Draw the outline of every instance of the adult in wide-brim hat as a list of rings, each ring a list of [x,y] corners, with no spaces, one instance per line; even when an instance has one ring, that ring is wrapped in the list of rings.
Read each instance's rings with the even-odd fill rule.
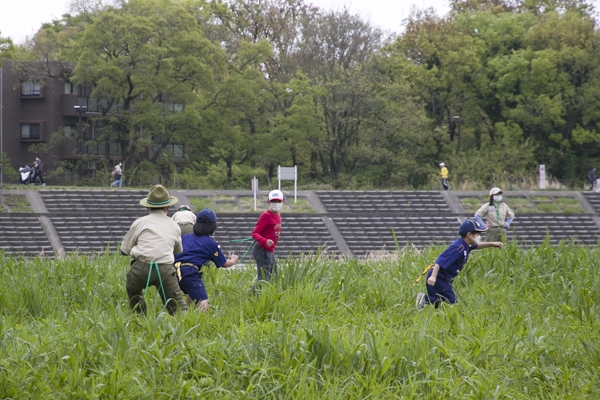
[[[168,191],[164,186],[160,185],[154,185],[150,190],[147,198],[141,200],[140,203],[143,206],[149,208],[161,208],[168,207],[177,203],[178,199],[170,195]]]

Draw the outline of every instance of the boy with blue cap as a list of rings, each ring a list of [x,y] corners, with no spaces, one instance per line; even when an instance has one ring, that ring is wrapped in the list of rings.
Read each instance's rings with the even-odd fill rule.
[[[237,264],[239,259],[237,255],[233,255],[230,259],[226,259],[221,250],[218,242],[211,237],[215,233],[217,226],[217,217],[214,211],[210,209],[203,209],[197,213],[196,221],[193,227],[193,233],[186,234],[182,236],[182,243],[183,251],[175,256],[175,265],[179,279],[179,285],[181,289],[188,297],[188,302],[194,301],[199,309],[203,311],[208,310],[210,306],[205,286],[202,280],[202,267],[209,264],[211,260],[218,268],[228,268]]]
[[[426,304],[434,304],[436,308],[443,302],[451,304],[457,304],[456,296],[452,288],[453,279],[458,275],[467,262],[469,254],[472,250],[491,247],[502,248],[503,244],[500,242],[481,242],[481,233],[486,231],[487,227],[476,220],[468,219],[461,224],[459,230],[460,238],[455,241],[441,254],[437,258],[435,263],[428,273],[426,284],[427,294],[423,293],[418,293],[416,299],[416,305],[420,312]]]

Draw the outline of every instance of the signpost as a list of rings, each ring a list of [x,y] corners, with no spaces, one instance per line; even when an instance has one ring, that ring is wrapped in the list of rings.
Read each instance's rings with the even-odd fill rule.
[[[539,167],[539,185],[540,189],[546,189],[546,179],[545,166],[544,164],[540,164]]]
[[[297,201],[297,166],[291,167],[284,167],[278,166],[278,173],[277,171],[278,179],[278,189],[281,190],[281,180],[294,180],[294,203],[298,202]]]
[[[254,194],[254,211],[256,211],[257,207],[257,200],[258,184],[258,180],[255,176],[251,181],[252,190]]]

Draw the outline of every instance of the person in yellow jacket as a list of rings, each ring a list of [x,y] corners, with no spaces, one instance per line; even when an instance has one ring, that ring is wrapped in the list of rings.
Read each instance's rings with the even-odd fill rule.
[[[442,185],[444,188],[444,190],[448,190],[450,189],[450,185],[447,184],[448,173],[448,169],[445,166],[445,162],[444,164],[443,162],[439,164],[440,170],[440,175],[442,179]]]

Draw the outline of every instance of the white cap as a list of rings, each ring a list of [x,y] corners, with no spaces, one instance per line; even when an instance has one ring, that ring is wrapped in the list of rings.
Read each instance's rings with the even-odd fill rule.
[[[438,165],[441,167],[445,166],[445,162],[444,164],[443,162]]]
[[[273,200],[279,200],[283,202],[284,201],[284,197],[282,192],[279,190],[273,190],[269,193],[268,198],[268,200],[269,202]]]
[[[491,189],[489,193],[490,196],[495,195],[502,192],[501,188],[495,187]]]

